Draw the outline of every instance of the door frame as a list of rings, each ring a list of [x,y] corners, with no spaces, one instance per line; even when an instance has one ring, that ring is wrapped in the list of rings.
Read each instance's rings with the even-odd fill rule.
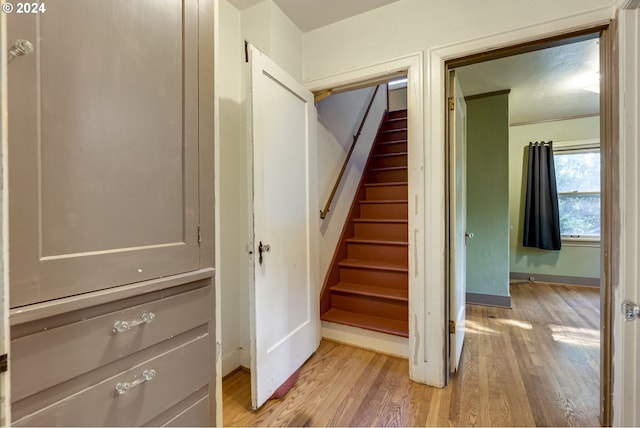
[[[8,249],[8,142],[7,122],[8,112],[7,87],[7,52],[6,27],[7,13],[0,13],[0,149],[1,171],[0,202],[1,206],[0,237],[0,354],[9,354],[10,347],[9,320],[9,281],[8,268],[9,264]],[[0,425],[9,427],[11,419],[11,407],[10,370],[0,374]],[[0,4],[5,4],[4,0]]]
[[[637,119],[640,112],[640,86],[637,81],[640,63],[640,42],[637,35],[640,30],[640,2],[636,0],[617,0],[618,14],[617,18],[618,32],[618,58],[616,62],[619,68],[618,82],[620,94],[624,94],[616,105],[619,109],[620,122],[618,127],[613,127],[612,132],[619,132],[620,150],[618,154],[619,162],[619,216],[624,219],[624,228],[618,240],[619,246],[612,248],[618,251],[616,263],[611,266],[614,286],[612,311],[614,352],[613,359],[613,405],[612,426],[637,426],[640,422],[640,413],[637,409],[639,372],[637,362],[640,357],[638,333],[640,321],[628,322],[624,321],[618,308],[623,299],[628,298],[636,301],[640,300],[640,280],[637,268],[640,215],[638,208],[638,195],[640,191],[640,179],[637,173],[640,156],[638,145],[640,134]]]
[[[594,38],[593,35],[599,33],[600,51],[601,90],[600,103],[600,134],[603,196],[601,212],[603,225],[603,231],[601,239],[601,261],[602,265],[600,295],[601,309],[600,333],[601,349],[600,388],[600,419],[603,426],[612,425],[613,403],[613,315],[615,311],[613,294],[616,272],[614,267],[618,261],[618,246],[620,235],[619,197],[618,190],[620,186],[618,177],[614,172],[618,171],[619,145],[617,128],[618,118],[617,104],[618,100],[617,72],[618,66],[615,45],[617,34],[616,20],[550,36],[501,47],[479,53],[450,58],[445,61],[445,67],[448,72],[458,67],[560,45],[573,43],[589,38]],[[447,157],[451,149],[452,142],[447,138]],[[447,208],[452,206],[449,191],[447,197]]]
[[[440,359],[444,355],[439,349],[425,346],[425,324],[422,320],[428,300],[425,286],[426,272],[440,272],[444,269],[443,260],[437,257],[425,258],[425,226],[435,220],[424,216],[428,205],[425,200],[426,180],[432,180],[436,172],[425,169],[425,158],[427,149],[424,145],[425,116],[423,106],[424,95],[423,90],[423,71],[424,57],[421,51],[326,77],[304,81],[303,85],[313,93],[338,87],[363,88],[405,72],[407,76],[408,144],[408,188],[409,272],[409,366],[411,379],[423,383],[430,383],[425,381],[427,374],[425,359],[417,356],[426,355],[433,361]],[[426,260],[427,266],[418,261]]]
[[[445,123],[446,105],[445,87],[446,79],[446,62],[471,56],[481,57],[491,51],[526,44],[539,40],[560,37],[588,29],[592,32],[594,28],[607,26],[613,17],[613,9],[608,6],[571,16],[523,27],[504,32],[429,49],[426,54],[426,86],[425,113],[429,121],[429,132],[426,136],[425,146],[430,147],[431,156],[426,164],[429,170],[438,170],[435,179],[426,183],[427,191],[433,203],[427,216],[437,220],[434,224],[441,225],[445,229],[446,179],[444,172],[447,145]],[[426,332],[424,340],[429,342],[430,346],[445,352],[448,335],[448,319],[446,315],[448,280],[435,276],[426,286],[431,297],[425,308],[426,315],[420,320],[431,326]],[[425,382],[434,386],[445,387],[447,378],[446,355],[442,355],[439,360],[427,361],[425,365],[431,382]],[[427,241],[426,254],[442,254],[443,266],[445,265],[447,243],[442,236],[437,236]]]

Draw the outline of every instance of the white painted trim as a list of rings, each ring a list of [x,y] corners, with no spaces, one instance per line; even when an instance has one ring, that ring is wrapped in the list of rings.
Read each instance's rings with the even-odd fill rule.
[[[322,324],[322,337],[337,342],[385,354],[402,358],[408,358],[409,348],[409,342],[407,338],[395,336],[364,329],[323,321]]]
[[[426,333],[423,340],[430,344],[427,348],[425,382],[434,386],[444,386],[446,382],[446,349],[447,339],[445,301],[447,258],[445,251],[445,186],[446,180],[444,168],[445,162],[446,135],[444,111],[445,83],[445,61],[460,58],[492,49],[502,48],[606,24],[613,18],[613,10],[610,6],[577,14],[473,39],[432,48],[426,52],[426,85],[427,97],[425,101],[426,126],[429,131],[426,135],[426,193],[431,197],[425,215],[425,230],[429,231],[425,246],[425,268],[432,276],[425,285],[424,296],[430,296],[424,303],[424,323],[422,328]]]
[[[0,202],[2,207],[1,212],[0,259],[0,354],[8,353],[9,357],[9,368],[11,368],[10,353],[9,306],[9,262],[8,251],[9,247],[8,236],[9,231],[8,220],[9,202],[8,193],[8,132],[7,128],[8,112],[7,87],[7,49],[6,30],[7,18],[5,13],[0,13],[0,20],[0,151],[2,182]],[[0,426],[9,426],[11,421],[11,403],[10,371],[0,374]],[[3,0],[0,4],[5,4]]]
[[[596,139],[575,140],[563,141],[554,141],[553,146],[554,150],[562,151],[584,149],[600,149],[600,139],[598,138]]]
[[[625,298],[640,302],[640,274],[638,270],[638,258],[640,243],[640,174],[638,170],[640,163],[640,153],[638,146],[640,135],[638,120],[640,113],[640,86],[638,82],[638,74],[640,70],[640,9],[619,10],[618,20],[620,112],[620,150],[619,157],[620,207],[621,229],[619,248],[620,252],[618,271],[619,275],[614,275],[614,289],[613,364],[614,368],[613,393],[613,426],[638,426],[640,422],[640,411],[637,404],[640,399],[640,375],[638,363],[640,356],[640,322],[625,322],[621,316],[620,305]]]
[[[368,66],[356,68],[345,72],[338,73],[323,77],[304,81],[303,84],[307,89],[313,92],[336,87],[340,87],[352,85],[364,81],[377,79],[386,76],[393,76],[400,72],[406,71],[415,63],[416,57],[421,56],[421,52],[402,56]]]
[[[220,204],[221,186],[220,174],[221,166],[220,149],[221,145],[220,134],[220,99],[218,86],[220,65],[220,28],[219,19],[220,13],[219,0],[213,0],[214,15],[214,53],[214,141],[214,191],[215,195],[214,212],[214,247],[216,272],[213,280],[214,302],[214,311],[212,315],[215,321],[215,363],[215,380],[216,418],[215,422],[216,426],[223,426],[223,416],[222,381],[224,365],[222,355],[222,324],[221,293],[220,272],[224,269],[221,259],[222,254],[221,233],[221,208]]]
[[[616,5],[618,10],[629,9],[640,8],[640,0],[617,0],[617,4]]]
[[[409,214],[408,222],[409,236],[409,354],[410,379],[418,382],[429,383],[427,364],[425,360],[425,327],[425,273],[431,271],[428,265],[423,268],[423,260],[429,260],[425,255],[425,225],[430,224],[425,217],[425,207],[432,205],[425,202],[425,160],[427,155],[424,149],[423,78],[423,58],[422,51],[359,68],[312,80],[305,81],[305,86],[312,91],[347,85],[396,73],[400,71],[406,71],[408,78],[407,94],[408,110],[408,151],[410,155],[408,160]],[[436,207],[431,211],[439,211]]]

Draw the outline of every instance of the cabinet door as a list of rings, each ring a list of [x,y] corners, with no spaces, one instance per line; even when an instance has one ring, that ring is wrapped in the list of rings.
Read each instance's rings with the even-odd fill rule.
[[[198,0],[66,0],[45,3],[46,10],[36,14],[12,14],[7,16],[8,45],[21,38],[33,42],[33,54],[14,57],[8,66],[9,140],[9,172],[11,307],[15,307],[193,270],[199,268],[198,222]]]

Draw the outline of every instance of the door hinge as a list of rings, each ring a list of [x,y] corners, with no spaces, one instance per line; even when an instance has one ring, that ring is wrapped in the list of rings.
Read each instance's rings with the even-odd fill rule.
[[[8,370],[8,354],[2,354],[4,355],[0,355],[0,373],[9,371]]]
[[[245,63],[248,63],[249,61],[249,50],[248,43],[245,39],[244,47],[245,61]]]
[[[448,100],[448,107],[450,111],[456,110],[455,109],[455,98],[453,97],[449,97]]]
[[[622,312],[626,321],[631,321],[635,320],[640,319],[640,306],[629,300],[625,300],[621,306]]]
[[[455,334],[456,332],[456,325],[454,320],[450,320],[449,323],[449,330],[450,334]]]
[[[201,231],[201,227],[199,224],[197,227],[197,233],[198,243],[199,245],[202,241]]]

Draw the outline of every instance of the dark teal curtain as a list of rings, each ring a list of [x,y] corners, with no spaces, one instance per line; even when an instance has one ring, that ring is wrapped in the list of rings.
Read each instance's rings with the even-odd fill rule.
[[[524,227],[523,246],[532,247],[548,250],[561,250],[561,240],[557,191],[553,153],[552,142],[543,142],[529,143],[528,162],[528,171]]]

